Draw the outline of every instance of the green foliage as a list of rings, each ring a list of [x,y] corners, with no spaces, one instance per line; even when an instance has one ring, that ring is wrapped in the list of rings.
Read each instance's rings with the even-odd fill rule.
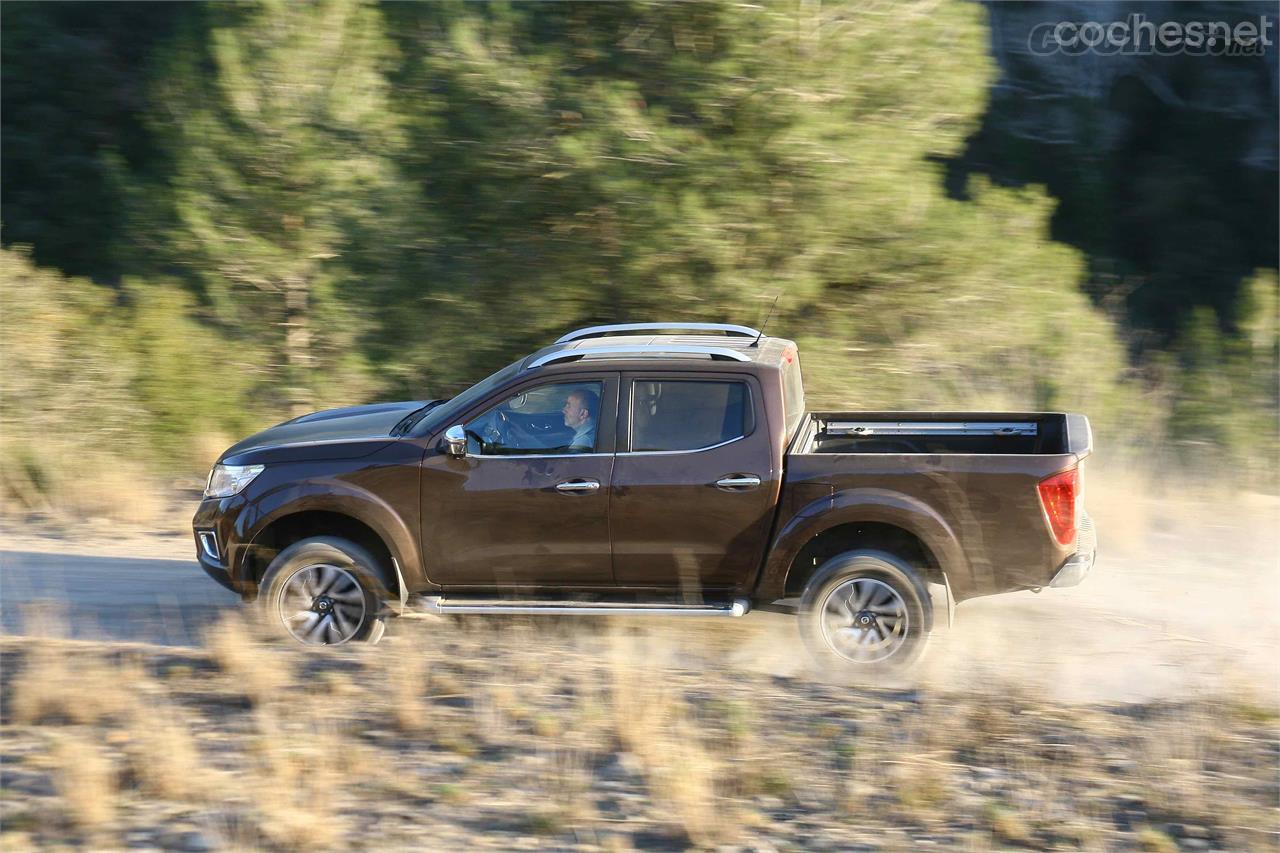
[[[37,263],[100,281],[117,281],[132,255],[123,186],[115,163],[126,163],[126,171],[145,174],[163,167],[142,122],[150,55],[170,36],[177,21],[190,13],[180,4],[26,3],[17,2],[0,7],[0,63],[3,79],[3,108],[0,112],[0,154],[4,178],[4,245],[32,245]]]
[[[397,349],[395,359],[417,359],[421,374],[452,384],[540,343],[564,327],[596,320],[665,316],[759,320],[775,295],[782,298],[769,330],[801,338],[814,401],[829,405],[892,407],[989,404],[1022,408],[1079,406],[1120,426],[1137,420],[1118,383],[1125,359],[1112,325],[1078,292],[1084,269],[1076,253],[1045,241],[1051,206],[1038,191],[1016,193],[977,184],[968,203],[947,198],[936,161],[958,151],[978,120],[993,70],[984,52],[981,8],[955,5],[908,14],[920,40],[947,38],[947,51],[920,51],[900,38],[902,9],[725,9],[707,5],[677,8],[610,4],[600,8],[470,7],[427,13],[435,39],[408,39],[409,68],[399,92],[406,103],[430,105],[410,117],[414,163],[440,216],[443,269],[431,279],[446,284],[451,298],[429,296],[420,323],[445,324],[447,359],[429,338]],[[484,341],[503,328],[507,348],[494,353]]]
[[[1259,271],[1244,283],[1232,325],[1244,333],[1238,337],[1223,332],[1221,321],[1210,308],[1197,308],[1177,338],[1177,360],[1167,363],[1172,389],[1168,434],[1175,446],[1184,450],[1183,457],[1210,470],[1215,466],[1232,465],[1267,489],[1273,487],[1280,450],[1280,436],[1277,432],[1276,413],[1280,408],[1280,335],[1277,331],[1280,284],[1275,271]]]
[[[1088,64],[1075,57],[1035,59],[1024,52],[1032,28],[1047,18],[1038,4],[990,3],[993,44],[1002,57],[1003,84],[994,89],[980,129],[951,163],[953,191],[962,196],[964,174],[981,173],[1002,184],[1043,184],[1060,203],[1052,222],[1052,237],[1087,252],[1089,265],[1085,287],[1097,300],[1106,302],[1161,347],[1172,344],[1197,307],[1210,308],[1226,319],[1254,268],[1277,266],[1278,240],[1277,150],[1274,129],[1280,119],[1274,55],[1220,55],[1110,56]],[[1223,20],[1233,24],[1275,13],[1275,3],[1179,3],[1157,13],[1165,20]],[[1128,12],[1107,13],[1118,21]]]
[[[148,221],[149,199],[137,209],[137,219],[158,236],[175,264],[189,269],[218,317],[235,330],[230,336],[268,342],[279,390],[294,404],[311,403],[316,377],[337,371],[360,374],[362,363],[348,357],[362,328],[359,291],[377,283],[354,273],[360,254],[372,248],[391,259],[419,237],[397,228],[411,224],[413,193],[399,175],[396,160],[405,147],[397,115],[389,109],[386,75],[395,58],[377,9],[342,0],[314,4],[272,3],[210,7],[205,29],[189,30],[168,49],[154,95],[153,130],[174,166],[165,181],[177,223]]]
[[[260,362],[262,352],[242,351],[230,360],[223,351],[223,339],[190,318],[191,297],[173,286],[129,282],[121,293],[34,266],[26,250],[0,249],[0,305],[3,309],[3,333],[0,337],[0,464],[3,498],[33,509],[62,501],[92,478],[114,470],[111,481],[125,486],[132,477],[165,470],[192,473],[210,464],[209,448],[260,425],[264,416],[248,404],[251,374],[238,368]],[[126,504],[130,498],[118,493],[113,499]]]
[[[1004,186],[946,171],[982,127],[997,70],[987,52],[987,10],[977,4],[740,6],[724,3],[370,4],[347,0],[174,6],[139,30],[133,51],[114,23],[95,30],[96,60],[74,67],[76,24],[54,7],[4,8],[6,235],[33,234],[39,258],[116,284],[110,289],[33,267],[25,251],[5,252],[5,438],[43,436],[72,419],[89,424],[102,447],[187,471],[207,463],[207,445],[303,407],[449,395],[576,324],[652,318],[759,322],[778,296],[769,331],[800,341],[811,404],[825,408],[1077,409],[1091,415],[1102,447],[1158,440],[1166,423],[1178,442],[1204,441],[1230,455],[1252,447],[1277,408],[1274,272],[1187,322],[1156,384],[1129,367],[1121,326],[1084,296],[1098,260],[1049,239],[1056,206],[1041,188]],[[1194,207],[1196,182],[1176,186],[1151,179],[1137,195]],[[1067,203],[1105,199],[1107,185],[1094,170]],[[42,104],[58,115],[57,134],[41,129]],[[56,58],[62,65],[44,82],[37,67]],[[63,364],[77,365],[75,380],[58,383]]]

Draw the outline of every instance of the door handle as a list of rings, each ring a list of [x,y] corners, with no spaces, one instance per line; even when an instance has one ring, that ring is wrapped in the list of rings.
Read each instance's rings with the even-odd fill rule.
[[[583,479],[564,481],[555,486],[557,491],[565,493],[582,492],[593,492],[599,489],[600,484],[597,480]]]
[[[740,475],[726,477],[716,481],[715,486],[721,489],[747,489],[756,487],[760,485],[761,481],[760,477],[753,475]]]

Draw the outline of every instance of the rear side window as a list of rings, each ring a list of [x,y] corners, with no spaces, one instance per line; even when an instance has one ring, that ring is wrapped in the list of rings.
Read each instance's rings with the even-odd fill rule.
[[[748,434],[754,429],[754,413],[748,388],[745,382],[734,381],[637,380],[633,383],[631,406],[631,450],[636,451],[682,451],[702,449],[730,441]]]

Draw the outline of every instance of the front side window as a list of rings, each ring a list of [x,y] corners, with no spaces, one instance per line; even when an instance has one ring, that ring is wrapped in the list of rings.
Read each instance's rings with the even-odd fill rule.
[[[598,445],[600,406],[603,385],[601,381],[548,383],[516,393],[465,424],[468,440],[468,452],[477,455],[544,455],[594,452]]]
[[[730,441],[750,433],[754,426],[754,416],[746,383],[738,381],[636,380],[632,386],[631,451],[681,451],[702,449]]]

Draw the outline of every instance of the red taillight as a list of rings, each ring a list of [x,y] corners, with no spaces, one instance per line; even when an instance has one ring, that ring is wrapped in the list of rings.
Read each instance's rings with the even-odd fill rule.
[[[1047,477],[1038,483],[1038,490],[1041,502],[1053,533],[1058,542],[1063,545],[1070,545],[1076,537],[1077,527],[1076,507],[1079,488],[1079,474],[1076,467]]]

